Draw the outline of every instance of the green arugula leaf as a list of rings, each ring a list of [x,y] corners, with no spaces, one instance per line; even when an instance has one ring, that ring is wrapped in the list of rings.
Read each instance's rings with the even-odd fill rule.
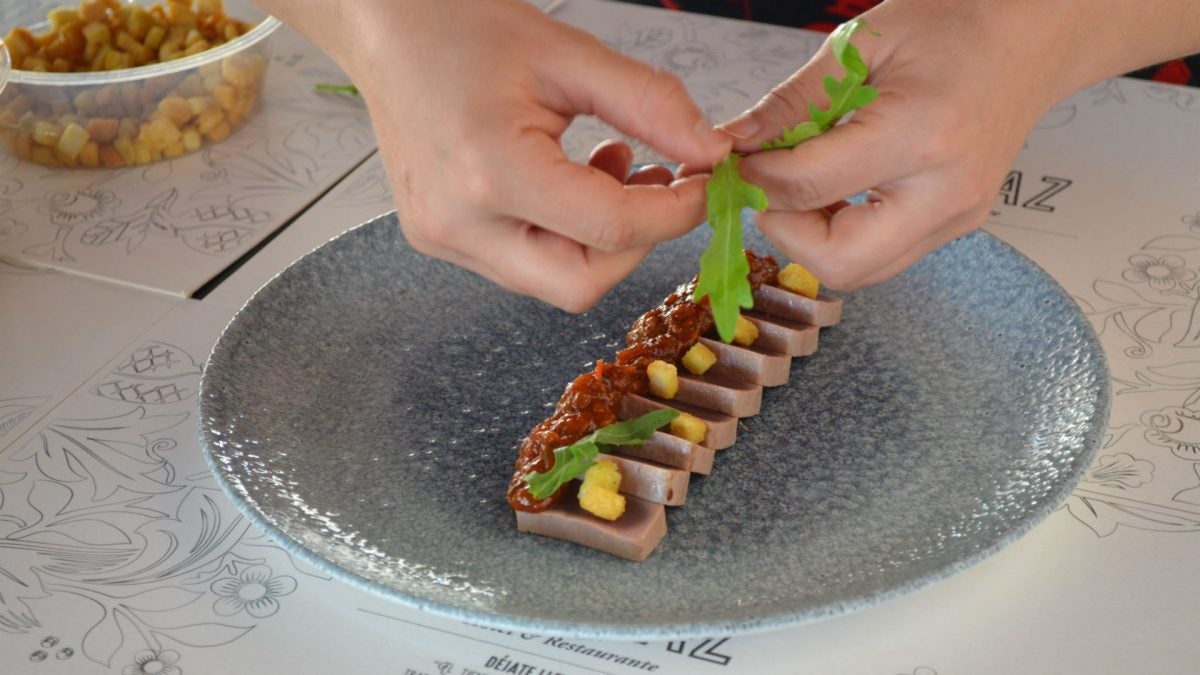
[[[708,221],[713,230],[713,236],[700,261],[701,270],[693,298],[697,303],[707,296],[719,336],[726,344],[732,341],[740,309],[753,307],[752,291],[747,277],[750,271],[743,249],[741,214],[744,207],[764,212],[768,205],[765,193],[758,187],[742,179],[737,170],[739,155],[731,154],[715,166],[707,186]],[[868,67],[850,39],[864,24],[859,18],[839,26],[829,38],[832,52],[847,74],[840,80],[827,75],[822,83],[830,101],[829,109],[823,110],[809,102],[810,119],[790,129],[784,128],[781,138],[763,143],[763,150],[791,148],[825,132],[847,114],[871,103],[878,95],[877,89],[864,84],[868,76]]]
[[[640,445],[655,431],[679,415],[678,410],[663,409],[647,413],[637,418],[605,426],[588,435],[571,445],[554,450],[555,462],[548,472],[531,472],[524,477],[532,497],[539,500],[549,497],[563,485],[585,473],[596,461],[597,454],[611,446]]]
[[[679,415],[678,411],[671,409],[662,409],[647,413],[637,418],[605,426],[599,429],[587,438],[598,444],[609,446],[640,445],[656,430],[667,424]]]
[[[750,268],[743,250],[741,220],[742,208],[751,208],[761,211],[767,207],[767,197],[762,189],[742,179],[737,171],[740,155],[731,154],[715,166],[706,188],[708,221],[713,230],[712,238],[700,261],[701,271],[692,299],[697,302],[707,295],[719,336],[727,343],[732,341],[740,308],[750,309],[753,305],[752,291],[748,279]]]
[[[582,440],[572,445],[554,450],[555,462],[548,472],[532,472],[524,476],[531,496],[538,500],[548,498],[563,485],[581,475],[596,462],[600,449],[596,443]]]
[[[830,36],[830,46],[835,58],[846,71],[845,77],[840,80],[828,75],[823,80],[824,89],[830,100],[829,108],[823,111],[811,102],[807,103],[811,119],[790,129],[786,129],[780,138],[763,144],[763,149],[783,149],[793,147],[826,131],[847,114],[871,103],[878,95],[878,89],[864,84],[869,74],[867,66],[858,50],[849,40],[864,24],[859,18],[839,26]]]

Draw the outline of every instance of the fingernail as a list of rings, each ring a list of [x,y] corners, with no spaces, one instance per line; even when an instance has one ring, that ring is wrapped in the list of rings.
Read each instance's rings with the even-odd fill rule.
[[[725,133],[711,125],[707,120],[701,119],[695,127],[694,132],[704,145],[709,146],[728,146],[730,142],[729,136]]]
[[[746,140],[751,138],[761,130],[761,125],[754,116],[747,113],[735,119],[720,126],[724,132],[740,140]]]

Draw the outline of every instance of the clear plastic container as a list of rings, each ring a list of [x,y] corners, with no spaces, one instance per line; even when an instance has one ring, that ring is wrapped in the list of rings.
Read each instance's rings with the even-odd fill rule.
[[[192,152],[225,139],[248,121],[256,113],[269,61],[270,38],[281,23],[246,1],[225,0],[225,14],[254,26],[247,33],[205,51],[165,62],[117,70],[69,73],[41,72],[11,69],[0,95],[0,148],[22,160],[53,167],[108,168],[147,164]],[[39,35],[50,27],[45,15],[28,17],[16,23]],[[148,7],[156,3],[122,2]],[[7,34],[11,26],[2,26],[0,36]]]

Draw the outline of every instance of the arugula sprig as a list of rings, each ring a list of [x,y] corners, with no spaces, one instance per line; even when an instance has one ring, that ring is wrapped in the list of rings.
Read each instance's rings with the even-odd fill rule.
[[[865,23],[857,19],[840,25],[830,36],[831,51],[847,73],[840,81],[829,75],[824,76],[823,87],[830,100],[830,107],[826,110],[822,110],[810,101],[808,105],[810,120],[786,130],[780,138],[761,144],[764,150],[791,148],[826,131],[837,123],[844,116],[871,103],[878,96],[878,89],[864,84],[869,74],[868,68],[859,51],[849,40]]]
[[[718,334],[726,343],[732,340],[740,308],[750,309],[753,305],[752,291],[748,278],[750,267],[743,250],[741,215],[744,208],[762,211],[767,208],[767,197],[762,189],[742,179],[738,172],[739,155],[732,153],[715,166],[706,187],[708,220],[713,230],[712,238],[700,261],[701,270],[693,296],[695,301],[708,296]]]
[[[707,187],[707,216],[714,233],[700,261],[701,270],[693,298],[697,303],[707,296],[720,339],[727,343],[732,341],[740,308],[750,309],[753,304],[751,288],[747,278],[750,270],[743,251],[741,224],[742,210],[748,208],[761,212],[766,210],[768,201],[762,189],[742,179],[737,170],[739,155],[732,153],[715,166]],[[830,37],[831,51],[847,73],[841,80],[826,75],[822,84],[830,100],[829,109],[822,110],[812,103],[808,104],[810,119],[790,129],[785,128],[781,137],[763,144],[764,151],[791,148],[825,132],[847,114],[871,103],[878,95],[877,89],[864,83],[869,75],[867,65],[850,39],[864,24],[859,18],[839,26]]]
[[[655,431],[679,415],[678,411],[670,409],[660,409],[643,415],[637,418],[605,426],[571,445],[553,450],[556,458],[553,465],[548,472],[530,472],[524,476],[531,496],[536,499],[544,499],[550,496],[562,486],[586,472],[596,461],[596,457],[602,450],[613,446],[640,445]]]

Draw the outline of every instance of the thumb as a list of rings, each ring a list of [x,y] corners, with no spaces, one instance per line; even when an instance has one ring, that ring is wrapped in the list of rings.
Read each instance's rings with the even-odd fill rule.
[[[830,72],[821,59],[814,59],[798,70],[786,80],[775,87],[752,107],[736,117],[720,125],[720,129],[734,138],[733,149],[739,152],[753,152],[761,149],[762,144],[780,137],[784,129],[793,127],[812,118],[808,109],[809,103],[822,107],[828,105],[828,100],[823,90],[822,82],[824,73]],[[837,67],[836,61],[829,60]]]
[[[823,82],[827,76],[843,78],[846,70],[833,53],[829,37],[818,52],[796,72],[773,89],[750,109],[718,127],[734,138],[734,150],[740,152],[758,151],[763,143],[780,137],[785,130],[812,119],[811,106],[825,110],[831,104]],[[855,45],[864,61],[871,63],[880,45],[875,40],[856,40]]]
[[[732,139],[726,134],[714,128],[691,98],[681,80],[674,74],[613,51],[597,41],[593,49],[575,50],[575,57],[558,60],[550,72],[558,91],[565,96],[569,114],[593,114],[623,133],[638,139],[671,160],[710,167],[731,150]]]

